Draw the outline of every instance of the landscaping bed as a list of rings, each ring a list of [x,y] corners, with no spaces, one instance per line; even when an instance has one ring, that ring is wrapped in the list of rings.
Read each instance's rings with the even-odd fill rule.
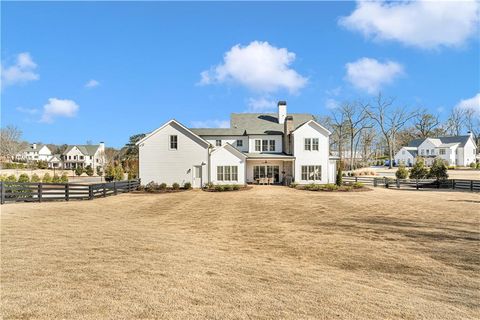
[[[147,184],[143,186],[138,187],[140,188],[134,193],[172,193],[186,191],[192,189],[191,183],[187,182],[182,187],[177,183],[173,183],[172,186],[167,186],[167,184],[165,183],[158,184],[152,181]]]
[[[336,184],[312,184],[300,186],[296,185],[292,187],[299,190],[314,191],[338,192],[356,192],[369,191],[373,190],[365,186],[361,183],[357,182],[351,184],[347,183],[338,187]]]
[[[252,188],[251,186],[241,185],[220,185],[208,184],[201,190],[208,192],[222,192],[239,191],[243,191],[248,190]]]

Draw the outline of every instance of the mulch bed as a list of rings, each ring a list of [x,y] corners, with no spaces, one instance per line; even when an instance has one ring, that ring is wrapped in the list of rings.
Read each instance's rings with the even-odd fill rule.
[[[244,191],[249,190],[253,188],[252,186],[248,186],[244,187],[240,187],[239,189],[235,190],[224,190],[220,191],[215,189],[216,188],[202,188],[203,191],[208,192],[231,192]]]

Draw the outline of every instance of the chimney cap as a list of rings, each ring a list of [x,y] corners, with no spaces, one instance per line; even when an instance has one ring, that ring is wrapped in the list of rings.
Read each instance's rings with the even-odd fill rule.
[[[287,105],[286,101],[282,100],[283,101],[278,101],[278,105]]]

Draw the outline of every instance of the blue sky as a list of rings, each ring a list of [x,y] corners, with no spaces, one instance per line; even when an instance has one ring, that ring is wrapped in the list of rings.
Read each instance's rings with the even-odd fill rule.
[[[380,90],[386,95],[396,97],[397,105],[412,108],[424,107],[444,118],[452,108],[465,102],[478,109],[479,77],[478,3],[472,2],[456,8],[441,7],[430,8],[428,4],[394,7],[379,3],[370,7],[354,2],[244,3],[88,2],[83,3],[53,2],[1,2],[1,57],[2,63],[1,126],[12,124],[22,128],[25,140],[68,144],[105,141],[107,145],[121,147],[132,134],[151,131],[173,117],[188,126],[225,126],[232,112],[273,111],[277,100],[287,100],[289,112],[307,112],[319,115],[330,113],[335,104],[352,99],[370,99]],[[450,19],[444,22],[430,12],[447,11]],[[381,19],[387,15],[398,18],[386,23]]]

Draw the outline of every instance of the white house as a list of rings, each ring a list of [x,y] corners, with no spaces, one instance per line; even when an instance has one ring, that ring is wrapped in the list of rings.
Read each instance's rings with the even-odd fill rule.
[[[431,138],[419,139],[412,140],[407,147],[402,147],[397,153],[394,158],[397,164],[413,165],[418,157],[424,158],[427,165],[431,165],[434,159],[438,157],[446,161],[447,165],[458,166],[467,166],[476,161],[477,147],[474,141],[472,133],[465,136],[455,136]]]
[[[61,163],[61,167],[65,169],[74,169],[78,167],[84,168],[90,165],[93,169],[95,171],[97,167],[103,167],[105,164],[105,146],[103,142],[99,142],[101,143],[97,145],[69,145],[60,157]],[[52,167],[55,163],[56,157],[52,157]]]
[[[137,143],[139,147],[139,175],[144,184],[153,181],[170,185],[176,182],[182,185],[187,182],[198,188],[207,183],[222,184],[240,184],[265,182],[277,184],[289,184],[293,182],[302,184],[313,183],[330,183],[335,181],[335,160],[329,158],[329,138],[330,132],[318,123],[312,114],[287,114],[287,104],[281,100],[278,104],[278,113],[272,114],[244,113],[231,115],[230,128],[188,128],[175,120],[171,120],[149,134]]]
[[[26,161],[48,161],[52,154],[51,150],[46,145],[33,143],[34,144],[32,144],[15,155],[15,160]]]

